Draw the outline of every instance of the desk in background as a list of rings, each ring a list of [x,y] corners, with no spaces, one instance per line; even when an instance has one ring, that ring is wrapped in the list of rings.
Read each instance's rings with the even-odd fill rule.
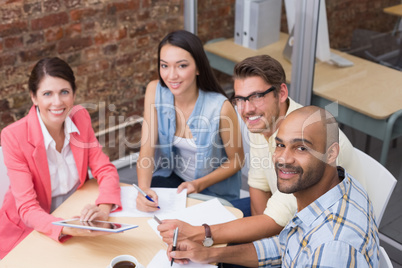
[[[58,243],[46,236],[35,231],[30,234],[0,262],[0,267],[41,267],[76,268],[83,267],[106,268],[112,259],[118,255],[127,254],[135,256],[141,264],[146,267],[158,251],[162,249],[166,250],[167,246],[157,235],[152,229],[147,222],[151,218],[110,217],[109,221],[134,224],[140,225],[139,227],[122,233],[96,237],[74,237],[64,243]],[[88,203],[94,203],[98,194],[98,183],[94,180],[89,180],[82,188],[78,190],[59,207],[52,214],[66,219],[79,214],[81,208]],[[240,210],[232,207],[227,207],[236,217],[241,218],[242,214]],[[187,206],[194,205],[203,201],[187,198]]]
[[[395,36],[395,34],[398,30],[399,25],[401,21],[402,13],[402,4],[398,4],[400,5],[397,5],[389,7],[383,9],[384,12],[393,15],[398,16],[397,22],[396,23],[394,27],[393,33]]]
[[[312,104],[322,107],[325,107],[333,102],[339,102],[337,107],[331,106],[328,110],[336,116],[338,122],[354,128],[383,141],[380,162],[385,165],[387,157],[390,141],[402,135],[402,73],[396,70],[335,50],[330,51],[337,54],[353,62],[355,66],[342,68],[323,62],[317,62],[315,68]],[[289,84],[291,76],[291,63],[284,58],[282,53],[288,38],[287,34],[281,33],[279,41],[266,47],[254,50],[235,44],[233,39],[218,39],[209,41],[204,47],[212,67],[227,74],[232,75],[235,64],[248,57],[264,54],[270,55],[281,63],[285,71]]]

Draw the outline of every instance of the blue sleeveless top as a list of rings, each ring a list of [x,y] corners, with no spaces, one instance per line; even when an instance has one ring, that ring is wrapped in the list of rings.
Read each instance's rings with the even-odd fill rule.
[[[195,169],[194,180],[202,177],[210,173],[220,167],[221,163],[227,159],[227,157],[219,131],[220,115],[221,109],[226,97],[219,93],[211,92],[206,92],[200,89],[198,98],[194,108],[187,122],[192,134],[197,147],[197,151],[195,161]],[[154,176],[162,176],[166,177],[170,176],[173,170],[174,160],[173,145],[176,128],[176,112],[174,104],[174,96],[168,88],[162,86],[158,83],[155,96],[155,106],[157,111],[158,127],[158,141],[155,152],[155,169]],[[229,200],[237,199],[240,197],[241,177],[241,171],[230,177],[205,189],[202,193],[219,197]]]

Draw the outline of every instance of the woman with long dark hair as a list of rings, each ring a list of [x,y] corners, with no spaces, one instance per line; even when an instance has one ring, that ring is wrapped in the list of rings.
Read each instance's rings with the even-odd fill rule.
[[[219,197],[229,200],[238,198],[241,184],[241,169],[244,157],[237,117],[234,109],[214,76],[199,38],[190,32],[180,30],[168,34],[160,43],[158,49],[158,67],[159,80],[152,81],[148,84],[145,97],[145,105],[140,154],[137,164],[138,184],[155,202],[149,201],[139,194],[137,200],[137,207],[144,211],[154,211],[158,209],[157,195],[149,187],[163,187],[178,188],[179,192],[186,188],[188,193],[201,193]]]

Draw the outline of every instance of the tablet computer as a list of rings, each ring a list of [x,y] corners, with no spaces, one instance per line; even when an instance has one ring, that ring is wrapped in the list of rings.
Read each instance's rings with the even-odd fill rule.
[[[60,221],[52,222],[54,225],[58,225],[75,228],[87,229],[97,231],[103,231],[116,233],[121,232],[132,229],[138,227],[138,225],[134,225],[130,224],[120,223],[105,221],[93,220],[95,221],[81,221],[78,219],[67,219],[69,220],[64,220]]]

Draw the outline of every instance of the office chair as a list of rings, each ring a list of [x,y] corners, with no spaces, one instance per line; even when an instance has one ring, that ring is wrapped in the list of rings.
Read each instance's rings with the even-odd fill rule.
[[[384,268],[393,268],[392,262],[391,261],[389,257],[384,248],[380,246],[379,249],[380,256],[379,257],[379,267]]]
[[[365,187],[373,206],[376,218],[377,226],[379,226],[386,208],[389,200],[394,189],[397,181],[393,175],[382,165],[373,158],[365,153],[354,147],[355,152],[356,162],[359,166],[360,176],[363,176],[366,183]]]

